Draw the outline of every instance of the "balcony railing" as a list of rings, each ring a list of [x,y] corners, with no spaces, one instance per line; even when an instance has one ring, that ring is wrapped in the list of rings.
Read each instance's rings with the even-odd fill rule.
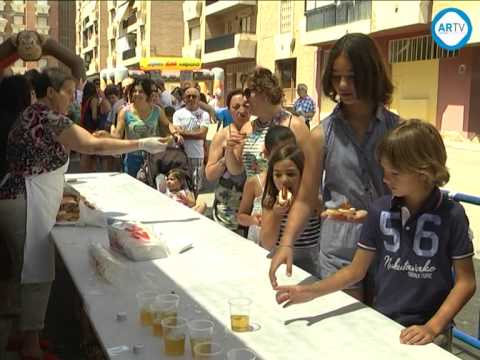
[[[136,12],[135,12],[130,15],[124,20],[123,20],[122,24],[122,28],[124,28],[124,29],[130,26],[131,25],[135,24],[137,21],[137,16]]]
[[[17,1],[12,1],[10,4],[12,11],[17,14],[23,14],[25,9],[25,3]]]
[[[6,26],[8,22],[8,20],[2,17],[0,17],[0,31],[2,34],[5,30]]]
[[[49,35],[49,33],[50,27],[47,25],[37,25],[37,31],[41,34],[45,35]]]
[[[232,48],[235,46],[235,34],[231,33],[233,34],[228,34],[212,38],[205,40],[205,53],[209,53],[217,51],[219,51]]]
[[[135,47],[132,48],[125,51],[123,51],[122,56],[122,60],[125,60],[130,59],[134,57],[136,57],[136,51]]]
[[[36,15],[48,15],[49,13],[50,6],[46,3],[38,3],[37,1],[36,6]]]
[[[325,5],[305,12],[306,18],[306,30],[309,31],[350,23],[371,18],[372,6],[371,0],[358,0],[354,1],[339,1],[330,5]]]

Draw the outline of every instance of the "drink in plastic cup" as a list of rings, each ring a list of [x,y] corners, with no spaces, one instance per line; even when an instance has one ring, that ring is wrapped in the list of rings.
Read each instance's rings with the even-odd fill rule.
[[[198,319],[189,321],[188,325],[188,329],[192,354],[195,355],[194,352],[195,345],[199,343],[207,343],[211,342],[213,336],[214,324],[212,321],[204,319]]]
[[[139,321],[142,326],[151,326],[153,323],[153,316],[151,307],[158,293],[153,291],[143,291],[136,294],[137,301],[139,309]]]
[[[254,360],[258,359],[256,353],[252,350],[248,348],[240,348],[236,349],[233,349],[229,351],[228,351],[226,359],[229,360]]]
[[[185,349],[185,342],[187,326],[187,321],[183,318],[177,316],[177,317],[164,318],[161,322],[163,332],[164,344],[164,353],[169,356],[180,356],[184,355]]]
[[[220,344],[213,342],[200,342],[196,344],[192,350],[193,354],[193,360],[224,360],[223,354],[224,354],[222,346]]]
[[[179,296],[175,294],[164,294],[156,296],[155,300],[152,305],[153,317],[153,335],[155,336],[162,337],[163,333],[162,328],[162,320],[168,318],[174,318],[177,316],[177,312],[179,303]]]
[[[233,331],[238,332],[244,332],[249,331],[250,327],[250,309],[252,301],[251,299],[244,297],[240,297],[236,298],[233,298],[229,300],[230,307],[231,327]]]

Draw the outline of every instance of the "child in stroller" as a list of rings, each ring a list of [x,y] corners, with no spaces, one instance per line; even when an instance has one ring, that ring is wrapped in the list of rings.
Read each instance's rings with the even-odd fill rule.
[[[206,209],[206,204],[195,198],[193,188],[193,183],[191,179],[191,174],[186,155],[181,145],[172,145],[167,147],[167,151],[156,154],[145,153],[145,160],[140,170],[137,175],[137,179],[156,189],[161,192],[165,193],[170,197],[193,209],[198,212],[203,214]],[[168,179],[169,175],[171,175],[170,186]],[[178,192],[179,196],[175,196]],[[188,194],[188,196],[183,195]]]

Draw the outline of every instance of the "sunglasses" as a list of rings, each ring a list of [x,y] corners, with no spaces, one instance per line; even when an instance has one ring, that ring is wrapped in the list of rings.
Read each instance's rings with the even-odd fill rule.
[[[251,96],[252,92],[256,91],[255,90],[250,88],[246,88],[243,90],[243,94],[248,100]]]
[[[185,98],[189,99],[187,98],[195,99],[199,96],[195,95],[185,95]]]

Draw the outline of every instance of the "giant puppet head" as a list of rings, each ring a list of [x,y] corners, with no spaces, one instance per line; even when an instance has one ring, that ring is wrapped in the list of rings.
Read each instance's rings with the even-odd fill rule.
[[[33,31],[27,31],[22,31],[17,34],[12,36],[11,40],[14,45],[17,49],[18,54],[21,59],[25,61],[36,61],[41,58],[42,54],[42,46],[45,40],[41,35]]]

